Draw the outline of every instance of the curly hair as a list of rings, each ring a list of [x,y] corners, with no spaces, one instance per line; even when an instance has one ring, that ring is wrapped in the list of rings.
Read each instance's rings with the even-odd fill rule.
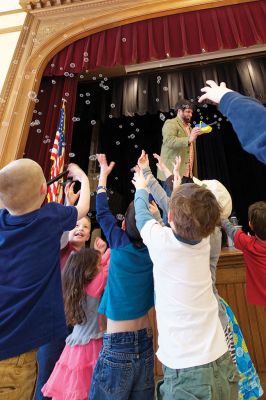
[[[169,206],[169,210],[172,216],[172,220],[174,227],[174,232],[186,240],[199,240],[210,235],[213,231],[220,221],[220,207],[214,195],[207,189],[203,187],[199,187],[198,185],[189,183],[182,185],[172,193]]]
[[[63,289],[64,305],[67,324],[70,325],[80,324],[86,321],[86,316],[83,308],[83,304],[86,297],[84,287],[94,278],[97,273],[97,268],[100,261],[100,252],[89,248],[85,248],[77,252],[73,252],[68,259],[64,270],[62,279]]]

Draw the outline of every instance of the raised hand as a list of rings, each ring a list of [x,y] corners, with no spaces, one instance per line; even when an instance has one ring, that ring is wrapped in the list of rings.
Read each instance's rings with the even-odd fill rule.
[[[107,245],[105,241],[99,237],[96,237],[94,243],[94,249],[100,252],[102,256],[104,254],[107,248]]]
[[[69,177],[73,178],[74,181],[77,180],[81,182],[83,178],[86,178],[87,180],[87,176],[85,173],[78,165],[74,163],[70,163],[68,166],[67,171],[68,169],[68,176],[66,177],[71,178]]]
[[[136,171],[132,180],[133,185],[135,186],[136,190],[139,189],[145,189],[147,186],[149,179],[149,175],[146,180],[143,174],[142,170],[138,170],[140,171]]]
[[[96,155],[100,166],[100,174],[103,175],[108,176],[111,172],[115,164],[116,163],[112,161],[109,165],[108,165],[105,154],[98,154]]]
[[[75,204],[78,199],[80,195],[80,189],[76,194],[74,191],[75,182],[69,182],[65,187],[64,193],[65,191],[66,201],[67,205],[75,205]]]
[[[218,86],[216,82],[212,80],[207,80],[206,82],[207,86],[201,89],[201,92],[206,92],[197,101],[201,102],[208,99],[217,104],[219,104],[221,99],[225,93],[230,92],[233,90],[227,88],[225,83],[221,82],[219,86]]]
[[[145,167],[149,167],[149,162],[148,153],[147,155],[143,149],[141,155],[139,158],[137,163],[139,168],[142,169],[147,168]]]
[[[159,170],[163,172],[166,178],[166,179],[173,174],[171,172],[164,163],[162,159],[158,154],[154,153],[153,156],[157,161],[156,166],[157,166]]]
[[[155,201],[154,200],[150,202],[149,205],[149,209],[151,214],[154,215],[158,213],[159,211],[158,207]]]
[[[174,178],[173,185],[173,189],[177,189],[180,186],[181,182],[181,178],[179,170],[180,170],[181,162],[181,158],[180,156],[176,156],[175,161],[175,163],[173,163],[173,172]]]

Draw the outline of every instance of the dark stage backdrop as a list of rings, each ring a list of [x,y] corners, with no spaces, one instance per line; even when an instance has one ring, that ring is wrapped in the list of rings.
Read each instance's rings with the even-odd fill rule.
[[[99,133],[99,147],[98,151],[106,153],[109,161],[115,161],[116,165],[109,179],[108,185],[110,189],[109,196],[112,208],[116,214],[123,214],[129,202],[133,199],[134,189],[131,183],[132,175],[131,169],[136,163],[138,157],[143,148],[149,155],[152,171],[156,175],[156,168],[155,161],[152,155],[155,152],[160,153],[162,137],[161,132],[164,121],[174,116],[173,109],[167,112],[157,111],[140,115],[114,117],[123,100],[123,96],[119,96],[119,88],[127,86],[125,82],[128,78],[108,79],[109,90],[104,90],[100,82],[82,83],[78,84],[72,147],[72,160],[80,165],[86,172],[89,163],[91,138],[93,129],[97,126]],[[190,87],[192,82],[202,78],[202,74],[199,78],[197,67],[185,71],[183,77],[190,76],[189,84],[183,86],[182,95],[194,101],[195,105],[195,111],[193,117],[193,123],[197,123],[201,120],[207,123],[214,123],[212,133],[203,135],[197,139],[198,175],[200,179],[218,179],[227,187],[233,197],[234,212],[243,226],[247,231],[247,208],[253,202],[266,199],[266,167],[254,157],[243,150],[231,125],[216,108],[218,107],[209,104],[199,105],[193,96],[194,92]],[[158,76],[163,83],[169,71],[162,74],[143,74],[141,80],[148,85],[147,93],[142,96],[149,94],[147,107],[151,107],[156,102],[154,98],[158,89]],[[243,93],[245,89],[231,64],[232,75],[239,91]],[[256,126],[253,131],[249,133],[256,135]],[[94,208],[94,198],[92,198],[92,208]],[[259,59],[263,66],[265,60]],[[130,91],[126,93],[130,99]],[[182,70],[177,73],[182,75]]]

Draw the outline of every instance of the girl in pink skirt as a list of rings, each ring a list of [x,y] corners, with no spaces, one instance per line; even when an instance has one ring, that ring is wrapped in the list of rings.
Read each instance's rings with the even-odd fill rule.
[[[50,397],[54,400],[87,400],[90,388],[91,379],[95,365],[102,347],[102,340],[103,332],[101,324],[101,319],[97,311],[100,300],[104,290],[107,278],[110,254],[108,249],[102,257],[98,251],[85,248],[76,253],[72,253],[69,258],[65,267],[63,275],[63,287],[66,318],[69,325],[74,325],[73,333],[66,338],[66,345],[49,379],[42,389],[44,396]]]

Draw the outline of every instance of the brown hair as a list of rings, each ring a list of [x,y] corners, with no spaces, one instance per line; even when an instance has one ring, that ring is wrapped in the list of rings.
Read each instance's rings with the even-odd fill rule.
[[[174,232],[186,240],[199,240],[210,235],[213,231],[215,227],[220,221],[220,207],[214,195],[207,189],[194,184],[188,184],[182,185],[173,192],[170,199],[169,210],[172,215],[172,221],[174,225]]]
[[[252,229],[258,238],[262,240],[266,240],[266,202],[264,201],[260,201],[251,205],[248,210],[248,215],[249,221],[252,226]]]
[[[137,246],[141,246],[143,242],[140,234],[137,228],[136,223],[135,212],[134,201],[132,201],[129,205],[125,214],[125,230],[130,240]]]
[[[63,287],[64,304],[67,324],[71,325],[80,324],[86,321],[86,317],[82,305],[86,297],[84,290],[84,287],[93,279],[97,272],[97,267],[100,260],[100,253],[93,249],[85,248],[77,252],[73,252],[68,259],[64,269],[62,281]]]
[[[180,99],[180,101],[179,99],[175,105],[175,109],[177,112],[180,108],[182,110],[189,109],[194,110],[194,105],[189,100],[185,99]]]

